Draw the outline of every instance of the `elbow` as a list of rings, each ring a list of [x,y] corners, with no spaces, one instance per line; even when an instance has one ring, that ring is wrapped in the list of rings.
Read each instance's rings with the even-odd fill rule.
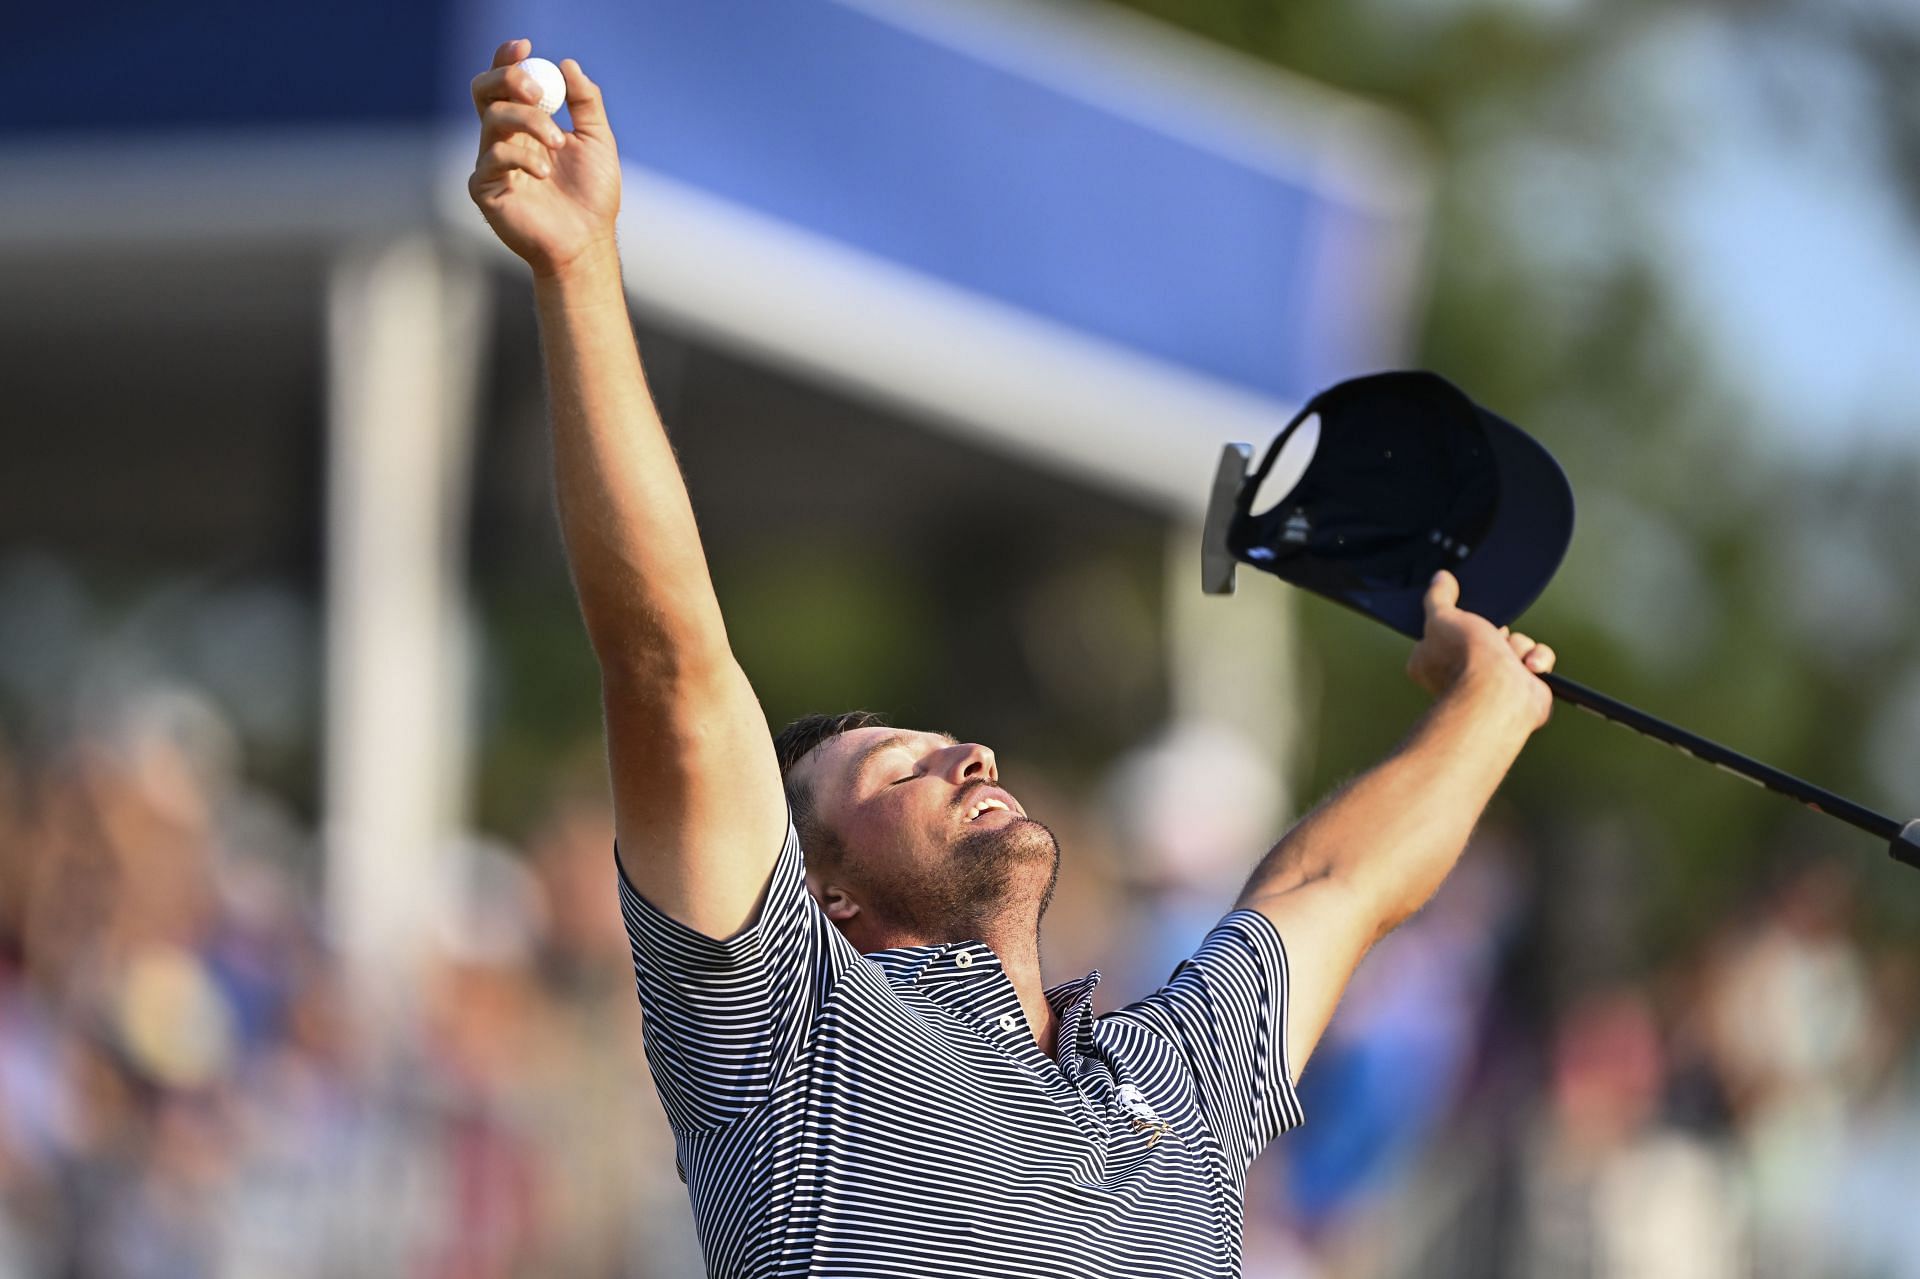
[[[1375,913],[1372,934],[1372,944],[1376,944],[1395,931],[1415,915],[1425,902],[1415,902],[1410,904],[1398,904]]]
[[[1329,873],[1351,902],[1356,916],[1364,922],[1369,948],[1396,930],[1419,911],[1433,894],[1431,888],[1409,884],[1404,881],[1366,873],[1361,869],[1343,868]]]

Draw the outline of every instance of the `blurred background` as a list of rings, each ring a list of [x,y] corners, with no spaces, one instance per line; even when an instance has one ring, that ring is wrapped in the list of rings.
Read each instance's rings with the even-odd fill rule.
[[[553,519],[531,291],[465,198],[475,134],[465,85],[507,37],[580,61],[605,88],[627,171],[622,250],[645,362],[693,491],[733,639],[771,721],[861,705],[995,746],[1011,787],[1061,835],[1067,865],[1043,939],[1053,979],[1102,967],[1109,1008],[1163,981],[1288,820],[1389,749],[1421,710],[1395,636],[1252,573],[1231,601],[1199,596],[1197,521],[1221,443],[1267,440],[1313,390],[1382,366],[1432,366],[1541,438],[1569,472],[1581,512],[1568,562],[1524,626],[1555,644],[1565,673],[1902,818],[1920,811],[1920,358],[1920,15],[1907,0],[1114,0],[628,0],[242,4],[27,11],[0,186],[0,1274],[34,1276],[683,1276],[701,1270],[667,1132],[648,1078],[615,894],[595,670],[575,614]],[[1440,898],[1368,959],[1302,1084],[1309,1120],[1260,1161],[1247,1207],[1250,1276],[1920,1276],[1920,882],[1870,840],[1607,725],[1562,711],[1528,750]]]

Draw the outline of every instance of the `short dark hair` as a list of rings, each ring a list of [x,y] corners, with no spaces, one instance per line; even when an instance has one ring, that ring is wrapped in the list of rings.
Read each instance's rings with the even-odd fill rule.
[[[854,710],[835,714],[811,713],[789,723],[774,738],[776,757],[795,827],[808,861],[816,866],[837,862],[842,850],[836,838],[817,821],[814,799],[808,787],[793,780],[791,776],[794,767],[819,745],[847,731],[872,727],[891,727],[882,714],[864,710]]]

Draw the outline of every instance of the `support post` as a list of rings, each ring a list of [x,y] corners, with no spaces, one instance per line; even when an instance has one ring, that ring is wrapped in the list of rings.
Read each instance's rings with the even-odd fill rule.
[[[1259,825],[1274,825],[1270,838],[1279,836],[1277,824],[1291,814],[1298,771],[1299,727],[1312,708],[1303,705],[1294,611],[1285,591],[1249,590],[1227,597],[1202,593],[1200,526],[1180,520],[1170,530],[1166,561],[1172,719],[1175,726],[1204,725],[1226,730],[1252,748],[1271,771],[1279,812],[1247,815]]]
[[[334,262],[327,290],[326,696],[324,718],[325,905],[331,937],[342,953],[356,1007],[384,1030],[412,1018],[432,924],[444,905],[442,860],[465,821],[469,784],[468,638],[464,584],[473,424],[486,292],[483,274],[423,234],[349,249]]]

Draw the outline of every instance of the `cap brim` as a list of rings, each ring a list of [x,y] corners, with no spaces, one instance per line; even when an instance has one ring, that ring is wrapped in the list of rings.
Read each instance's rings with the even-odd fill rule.
[[[1502,626],[1511,625],[1535,602],[1556,573],[1570,544],[1574,522],[1574,504],[1571,486],[1559,464],[1542,445],[1513,424],[1482,407],[1478,410],[1501,476],[1500,511],[1487,534],[1456,572],[1462,585],[1460,606]]]

